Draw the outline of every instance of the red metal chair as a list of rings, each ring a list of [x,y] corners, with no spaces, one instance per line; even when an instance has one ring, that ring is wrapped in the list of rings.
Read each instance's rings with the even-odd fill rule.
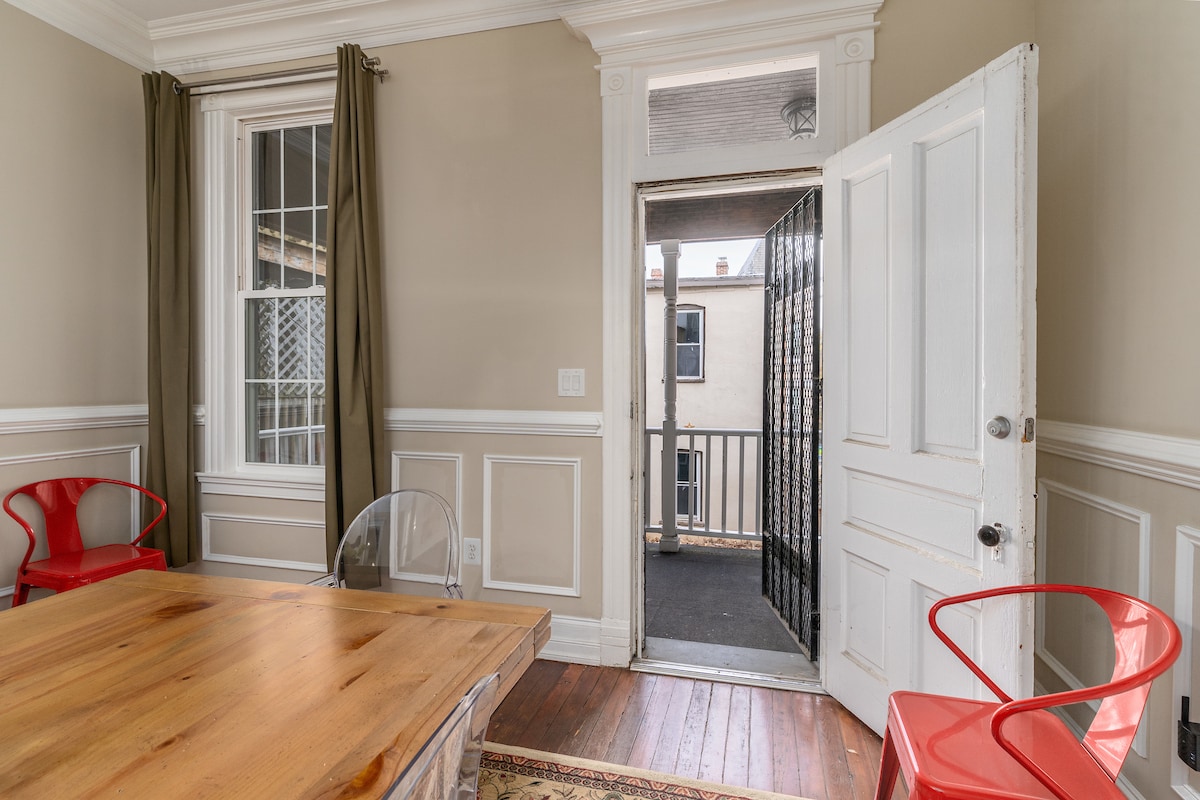
[[[35,586],[61,592],[137,569],[167,570],[165,556],[160,550],[137,545],[166,515],[166,503],[155,494],[135,484],[107,478],[60,478],[40,481],[17,488],[7,495],[3,502],[3,509],[24,528],[29,540],[28,548],[18,570],[12,606],[16,607],[27,601],[30,588]],[[160,512],[131,544],[117,543],[84,549],[76,509],[84,493],[97,484],[115,484],[137,491],[159,505]],[[30,563],[37,539],[34,528],[12,508],[11,503],[17,495],[29,496],[38,504],[44,516],[49,557]]]
[[[1052,584],[1000,588],[942,599],[931,608],[928,621],[935,634],[1001,701],[988,702],[909,692],[891,694],[876,800],[890,799],[898,773],[903,771],[911,800],[1125,800],[1114,782],[1135,736],[1152,681],[1170,667],[1181,650],[1181,635],[1169,616],[1142,600],[1104,589]],[[1114,636],[1115,664],[1111,681],[1102,685],[1019,700],[1010,699],[937,625],[936,614],[945,606],[1007,595],[1036,592],[1077,594],[1092,598],[1108,616]],[[1102,703],[1082,741],[1049,708],[1098,699]]]

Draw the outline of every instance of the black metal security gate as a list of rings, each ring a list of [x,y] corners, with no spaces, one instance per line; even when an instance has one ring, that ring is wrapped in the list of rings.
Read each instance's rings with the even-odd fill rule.
[[[817,660],[819,633],[820,438],[821,380],[820,314],[821,260],[821,189],[813,188],[767,233],[764,344],[763,551],[763,594],[792,631],[811,660]]]

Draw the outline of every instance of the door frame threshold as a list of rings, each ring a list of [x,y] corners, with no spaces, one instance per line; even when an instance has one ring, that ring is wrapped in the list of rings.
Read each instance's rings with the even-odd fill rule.
[[[754,672],[689,664],[646,658],[634,658],[629,665],[630,671],[658,674],[774,689],[803,692],[824,695],[828,695],[820,682]]]

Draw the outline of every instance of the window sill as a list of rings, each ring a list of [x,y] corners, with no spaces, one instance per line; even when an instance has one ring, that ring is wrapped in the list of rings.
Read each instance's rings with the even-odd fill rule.
[[[203,494],[238,496],[272,499],[297,500],[323,503],[325,499],[325,486],[323,478],[315,479],[307,476],[303,478],[274,475],[270,476],[250,475],[239,473],[197,473],[196,477],[200,485],[200,489]]]

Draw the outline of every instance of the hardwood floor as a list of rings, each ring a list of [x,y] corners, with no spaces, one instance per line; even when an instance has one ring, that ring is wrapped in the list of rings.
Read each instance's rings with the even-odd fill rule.
[[[538,660],[533,664],[492,716],[487,736],[489,741],[637,767],[716,782],[820,800],[869,800],[873,797],[881,745],[879,738],[830,697],[597,667]]]

